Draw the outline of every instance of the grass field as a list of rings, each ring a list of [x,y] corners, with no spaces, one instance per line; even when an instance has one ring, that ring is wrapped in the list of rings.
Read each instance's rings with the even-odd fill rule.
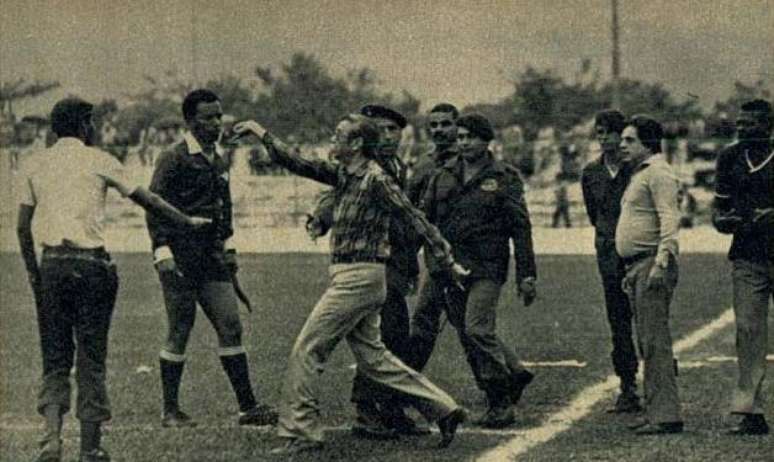
[[[537,376],[518,407],[518,424],[505,432],[485,432],[466,426],[448,450],[434,450],[438,436],[387,443],[355,440],[343,429],[354,417],[349,400],[352,358],[345,345],[341,345],[330,361],[320,387],[324,419],[330,427],[328,448],[308,460],[355,460],[404,462],[470,460],[529,429],[540,427],[552,413],[562,409],[584,388],[605,380],[612,371],[609,358],[610,344],[600,285],[593,256],[538,256],[540,299],[528,309],[519,305],[512,282],[507,286],[500,304],[498,321],[501,334],[528,361],[578,360],[586,367],[535,367]],[[181,395],[182,406],[200,422],[199,429],[169,430],[160,428],[160,391],[157,358],[164,336],[165,324],[159,284],[147,254],[118,254],[116,259],[122,281],[112,327],[109,357],[109,389],[115,415],[104,441],[116,461],[272,461],[269,451],[279,441],[270,429],[241,429],[235,422],[236,403],[217,359],[215,334],[201,313],[191,340]],[[573,460],[645,461],[774,460],[774,437],[736,438],[725,436],[727,399],[737,373],[733,362],[705,362],[711,356],[734,356],[734,334],[733,324],[678,357],[682,363],[699,362],[681,369],[679,382],[688,432],[678,437],[634,437],[624,428],[628,419],[603,413],[613,398],[612,394],[567,431],[523,454],[520,460],[542,461]],[[243,318],[254,381],[260,397],[272,403],[278,400],[287,355],[305,317],[326,286],[326,256],[314,254],[242,255],[241,276],[244,287],[259,309]],[[34,308],[18,255],[1,254],[0,291],[3,311],[0,326],[0,459],[4,461],[31,461],[42,422],[34,410],[41,369]],[[731,303],[728,262],[719,254],[691,254],[682,256],[680,282],[673,306],[673,335],[677,340],[719,316]],[[446,329],[427,370],[427,375],[476,414],[484,410],[483,396],[476,388],[452,329]],[[65,433],[66,460],[75,460],[78,446],[76,421],[70,416]],[[774,396],[774,379],[766,382],[766,394]],[[774,419],[774,399],[767,407],[769,417]]]

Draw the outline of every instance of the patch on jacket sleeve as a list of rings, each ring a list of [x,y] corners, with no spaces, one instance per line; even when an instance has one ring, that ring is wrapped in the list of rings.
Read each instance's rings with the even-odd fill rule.
[[[486,179],[480,184],[480,189],[484,191],[491,192],[497,191],[499,189],[499,185],[496,179],[492,178],[488,178],[490,179]]]

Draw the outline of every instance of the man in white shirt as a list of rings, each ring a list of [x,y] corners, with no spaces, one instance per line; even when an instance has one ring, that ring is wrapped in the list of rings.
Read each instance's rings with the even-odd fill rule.
[[[47,420],[38,461],[60,461],[62,457],[61,429],[63,415],[70,410],[70,372],[75,364],[78,389],[76,416],[81,422],[81,462],[105,462],[111,459],[101,445],[101,423],[111,417],[105,382],[108,333],[118,285],[116,270],[105,247],[104,234],[106,193],[111,186],[147,210],[190,229],[210,223],[209,219],[189,217],[130,179],[121,164],[107,153],[91,146],[96,131],[92,119],[93,105],[78,98],[67,98],[57,103],[51,112],[52,128],[59,139],[54,145],[31,158],[23,171],[17,232],[25,265],[36,301],[43,365],[43,385],[39,395],[38,410]],[[44,249],[39,266],[35,248],[36,241]],[[33,217],[36,225],[33,234]]]

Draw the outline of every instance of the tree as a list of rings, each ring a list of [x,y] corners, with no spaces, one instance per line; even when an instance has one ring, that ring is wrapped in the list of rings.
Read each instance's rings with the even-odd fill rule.
[[[60,86],[59,81],[40,81],[28,82],[24,79],[19,79],[14,82],[4,82],[0,83],[0,113],[9,119],[14,120],[15,116],[13,107],[13,103],[19,100],[36,97],[46,93]]]

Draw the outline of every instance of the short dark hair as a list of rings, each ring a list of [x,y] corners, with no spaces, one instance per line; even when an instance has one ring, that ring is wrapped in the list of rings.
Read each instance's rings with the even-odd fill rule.
[[[661,141],[664,135],[664,131],[662,126],[659,122],[652,118],[644,115],[634,115],[627,123],[628,126],[632,126],[636,129],[637,135],[641,143],[653,153],[661,153]]]
[[[451,113],[454,120],[456,120],[459,116],[459,111],[455,105],[448,103],[439,103],[434,106],[428,113]]]
[[[620,135],[626,125],[626,119],[623,113],[617,110],[611,109],[599,111],[595,116],[595,122],[594,120],[595,127],[602,127],[610,132],[614,132]]]
[[[378,153],[380,137],[380,131],[374,122],[369,118],[363,115],[353,113],[346,116],[341,120],[346,120],[354,124],[355,128],[349,135],[349,140],[359,137],[363,139],[363,146],[362,148],[364,157],[371,159],[375,159]]]
[[[743,103],[740,108],[743,111],[748,112],[752,112],[756,113],[756,118],[760,120],[766,121],[771,127],[772,123],[772,105],[768,101],[761,99],[755,99],[750,101]]]
[[[490,141],[494,139],[495,135],[494,129],[488,119],[480,113],[470,113],[463,116],[456,120],[457,127],[463,128],[467,129],[470,133],[484,141]]]
[[[185,121],[190,121],[196,116],[199,103],[208,103],[219,102],[220,98],[213,91],[206,89],[198,89],[192,91],[186,95],[182,104],[182,108],[183,116]]]
[[[81,133],[81,127],[83,122],[91,119],[94,105],[78,97],[69,97],[59,101],[54,105],[50,117],[52,130],[59,138],[66,137],[79,137]]]

